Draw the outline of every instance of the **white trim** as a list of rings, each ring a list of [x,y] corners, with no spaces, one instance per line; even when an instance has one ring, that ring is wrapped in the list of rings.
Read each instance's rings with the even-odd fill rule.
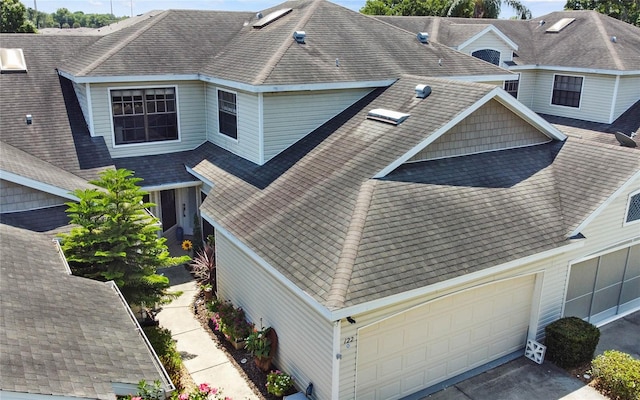
[[[574,264],[580,263],[598,257],[626,248],[631,247],[637,244],[640,244],[640,236],[638,236],[633,238],[624,240],[617,242],[612,245],[608,247],[592,253],[587,254],[569,261],[569,268]]]
[[[328,321],[334,321],[342,318],[333,318],[332,314],[329,310],[314,299],[308,294],[288,279],[280,272],[263,259],[252,250],[219,224],[209,217],[205,212],[201,212],[202,217],[214,227],[216,231],[226,237],[230,242],[236,246],[268,272],[277,280],[294,293],[300,299]]]
[[[107,101],[109,112],[111,132],[112,148],[117,149],[133,147],[141,147],[152,145],[177,143],[181,142],[180,112],[179,108],[179,88],[177,84],[171,85],[147,85],[141,86],[137,85],[133,86],[110,86],[106,88]],[[177,131],[178,137],[174,140],[164,140],[135,143],[116,144],[112,97],[111,92],[115,90],[138,90],[155,89],[157,88],[164,89],[169,88],[173,88],[175,94]],[[143,102],[147,102],[146,101],[143,97]],[[146,114],[146,105],[144,108]]]
[[[510,47],[515,51],[519,50],[518,49],[518,45],[514,42],[497,28],[493,25],[489,25],[484,29],[470,38],[465,41],[461,44],[455,47],[456,50],[459,50],[467,46],[489,32],[493,32],[501,39]]]
[[[161,82],[174,81],[199,80],[200,76],[199,74],[171,74],[149,75],[143,75],[135,76],[131,75],[123,76],[75,76],[71,73],[62,70],[58,70],[58,74],[76,83],[109,83],[113,84],[118,83],[131,83],[145,81],[156,81]]]
[[[560,107],[564,109],[571,110],[581,110],[583,102],[583,97],[586,79],[586,76],[582,75],[570,75],[566,74],[554,73],[551,82],[552,87],[550,92],[549,107]],[[555,104],[553,102],[553,98],[555,87],[555,76],[578,77],[582,78],[579,103],[578,107],[568,106],[569,105]]]
[[[190,167],[185,165],[185,167],[186,171],[198,179],[203,183],[208,186],[209,186],[210,189],[214,187],[215,186],[213,182],[208,179],[194,170]]]
[[[157,192],[165,190],[178,189],[183,188],[196,187],[202,184],[200,182],[182,182],[178,183],[172,183],[159,185],[147,186],[142,186],[141,189],[147,192]]]
[[[635,174],[622,185],[607,199],[590,215],[568,236],[574,236],[581,232],[586,226],[590,223],[618,196],[637,180],[640,179],[640,169]],[[626,213],[623,219],[626,220]]]
[[[284,92],[293,91],[308,91],[321,90],[344,89],[380,87],[387,87],[394,83],[398,79],[390,79],[373,81],[337,82],[316,83],[312,84],[272,85],[260,85],[258,86],[250,84],[212,77],[201,74],[200,79],[206,82],[235,89],[252,93]]]
[[[258,138],[259,156],[258,165],[262,165],[265,163],[264,144],[264,93],[258,93]]]
[[[339,399],[340,389],[340,365],[341,357],[340,353],[341,345],[341,320],[337,320],[333,322],[333,341],[332,364],[332,380],[331,399]]]
[[[381,178],[385,176],[407,161],[412,157],[451,129],[490,100],[494,98],[510,110],[533,126],[542,131],[542,133],[551,138],[562,141],[566,140],[566,136],[551,124],[532,111],[500,87],[496,87],[472,105],[442,126],[420,143],[373,176],[373,178]]]
[[[473,281],[504,272],[505,271],[571,251],[585,245],[583,240],[570,241],[568,244],[546,251],[537,253],[532,255],[478,271],[453,278],[427,286],[378,299],[356,305],[333,311],[332,314],[333,319],[340,319],[352,315],[356,315],[383,308],[395,304],[407,301],[411,299],[440,291],[453,287],[466,284]]]
[[[631,70],[621,71],[617,70],[597,69],[590,68],[568,67],[562,66],[542,65],[518,65],[507,68],[511,71],[516,70],[548,70],[561,72],[578,73],[598,74],[613,75],[625,76],[630,75],[640,75],[640,70]]]
[[[217,122],[217,129],[216,133],[220,136],[226,140],[230,140],[237,144],[239,140],[240,133],[239,124],[240,119],[239,104],[239,99],[238,92],[234,90],[230,90],[225,88],[221,88],[216,86],[216,108],[215,112],[216,112],[215,118]],[[220,111],[219,96],[220,91],[229,93],[234,94],[235,98],[236,114],[236,139],[220,131],[220,119],[219,115]]]
[[[61,259],[66,272],[68,275],[72,275],[72,271],[71,271],[70,267],[61,247],[61,240],[60,238],[51,239],[53,243],[54,242],[56,247],[56,251],[57,251]]]
[[[633,192],[628,196],[627,205],[625,209],[623,227],[626,226],[640,223],[640,219],[639,219],[632,221],[627,221],[628,216],[632,198],[635,196],[640,196],[640,189],[637,190]]]
[[[89,120],[88,126],[89,132],[91,137],[95,137],[94,122],[93,115],[93,111],[91,95],[91,90],[90,85],[91,84],[87,83],[85,85],[86,91],[85,95],[87,103],[88,120]]]
[[[69,192],[73,191],[64,189],[26,177],[15,174],[14,173],[2,170],[2,179],[37,190],[57,196],[65,198],[71,200],[75,201],[80,200]],[[41,207],[43,208],[54,207],[52,206]]]
[[[470,82],[495,82],[509,80],[514,80],[514,73],[506,73],[508,74],[492,75],[477,75],[463,76],[443,77],[444,79],[461,81]]]
[[[615,107],[617,103],[618,90],[619,88],[620,76],[618,75],[617,74],[614,86],[614,91],[612,97],[611,107],[610,112],[608,123],[610,124],[614,122]]]

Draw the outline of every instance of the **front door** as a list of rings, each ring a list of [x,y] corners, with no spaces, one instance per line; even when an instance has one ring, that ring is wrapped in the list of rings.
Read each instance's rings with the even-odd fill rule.
[[[161,211],[162,217],[162,222],[163,232],[165,232],[177,224],[176,205],[175,192],[174,188],[169,190],[165,190],[160,192]]]

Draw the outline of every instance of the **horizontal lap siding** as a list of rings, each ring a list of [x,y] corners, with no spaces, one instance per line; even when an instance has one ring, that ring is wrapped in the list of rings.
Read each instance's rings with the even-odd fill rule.
[[[371,91],[370,89],[351,89],[347,90],[332,90],[313,92],[304,92],[269,94],[264,94],[264,141],[265,161],[269,160],[317,128],[330,119],[344,110]]]
[[[614,120],[626,111],[631,105],[640,100],[640,76],[627,77],[623,76],[620,79],[613,118]]]
[[[579,108],[554,105],[551,104],[553,86],[554,84],[554,71],[538,71],[536,86],[536,92],[531,107],[535,112],[585,120],[591,121],[608,123],[609,119],[615,84],[615,76],[562,72],[556,74],[562,75],[583,77],[583,82],[581,100]]]
[[[217,273],[219,296],[244,309],[248,319],[259,328],[261,318],[263,326],[272,326],[278,335],[279,343],[277,357],[274,361],[277,367],[294,376],[299,389],[304,390],[310,381],[314,383],[314,399],[331,399],[332,340],[333,325],[300,299],[289,289],[260,266],[224,236],[216,233]]]
[[[518,100],[526,106],[533,109],[534,100],[535,100],[536,91],[537,75],[536,71],[520,71],[520,75],[518,93]]]
[[[83,114],[87,126],[90,126],[89,108],[86,93],[86,85],[77,83],[73,83],[74,90]]]
[[[176,84],[169,82],[142,82],[124,85],[106,84],[91,84],[91,99],[93,111],[95,136],[103,136],[112,157],[118,158],[169,153],[194,149],[206,140],[205,131],[205,108],[204,83],[198,81],[182,82]],[[129,88],[134,89],[146,87],[176,87],[179,117],[180,142],[155,142],[142,144],[113,147],[113,129],[110,111],[111,103],[109,88]]]
[[[512,55],[513,51],[511,47],[504,42],[505,41],[493,32],[488,32],[463,48],[457,49],[460,51],[470,55],[477,50],[488,49],[496,50],[500,52],[500,66],[503,66],[502,62],[512,60]]]
[[[12,212],[32,210],[48,207],[62,205],[70,200],[47,193],[8,181],[0,180],[0,210],[3,212]]]
[[[207,84],[206,92],[207,128],[207,139],[211,142],[235,154],[255,163],[260,163],[259,104],[259,95],[252,93],[243,92],[221,86]],[[236,94],[237,122],[237,141],[223,134],[219,133],[217,89],[228,91]]]

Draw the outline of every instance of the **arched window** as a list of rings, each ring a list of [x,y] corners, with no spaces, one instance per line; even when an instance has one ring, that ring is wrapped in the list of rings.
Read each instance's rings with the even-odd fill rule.
[[[499,65],[500,59],[500,52],[495,50],[489,49],[483,49],[481,50],[473,51],[472,56],[483,60],[491,63],[495,65]]]

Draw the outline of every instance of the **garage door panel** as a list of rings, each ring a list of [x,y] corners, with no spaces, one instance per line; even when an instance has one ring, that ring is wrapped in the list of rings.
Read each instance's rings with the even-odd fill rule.
[[[358,399],[367,397],[369,392],[375,392],[376,399],[396,399],[437,383],[522,348],[525,344],[535,277],[533,275],[486,285],[430,302],[401,314],[385,319],[372,327],[361,328],[358,333],[356,381],[356,391]],[[387,340],[379,336],[390,336],[403,339]],[[369,367],[378,364],[378,369]],[[369,337],[378,337],[370,341]]]

